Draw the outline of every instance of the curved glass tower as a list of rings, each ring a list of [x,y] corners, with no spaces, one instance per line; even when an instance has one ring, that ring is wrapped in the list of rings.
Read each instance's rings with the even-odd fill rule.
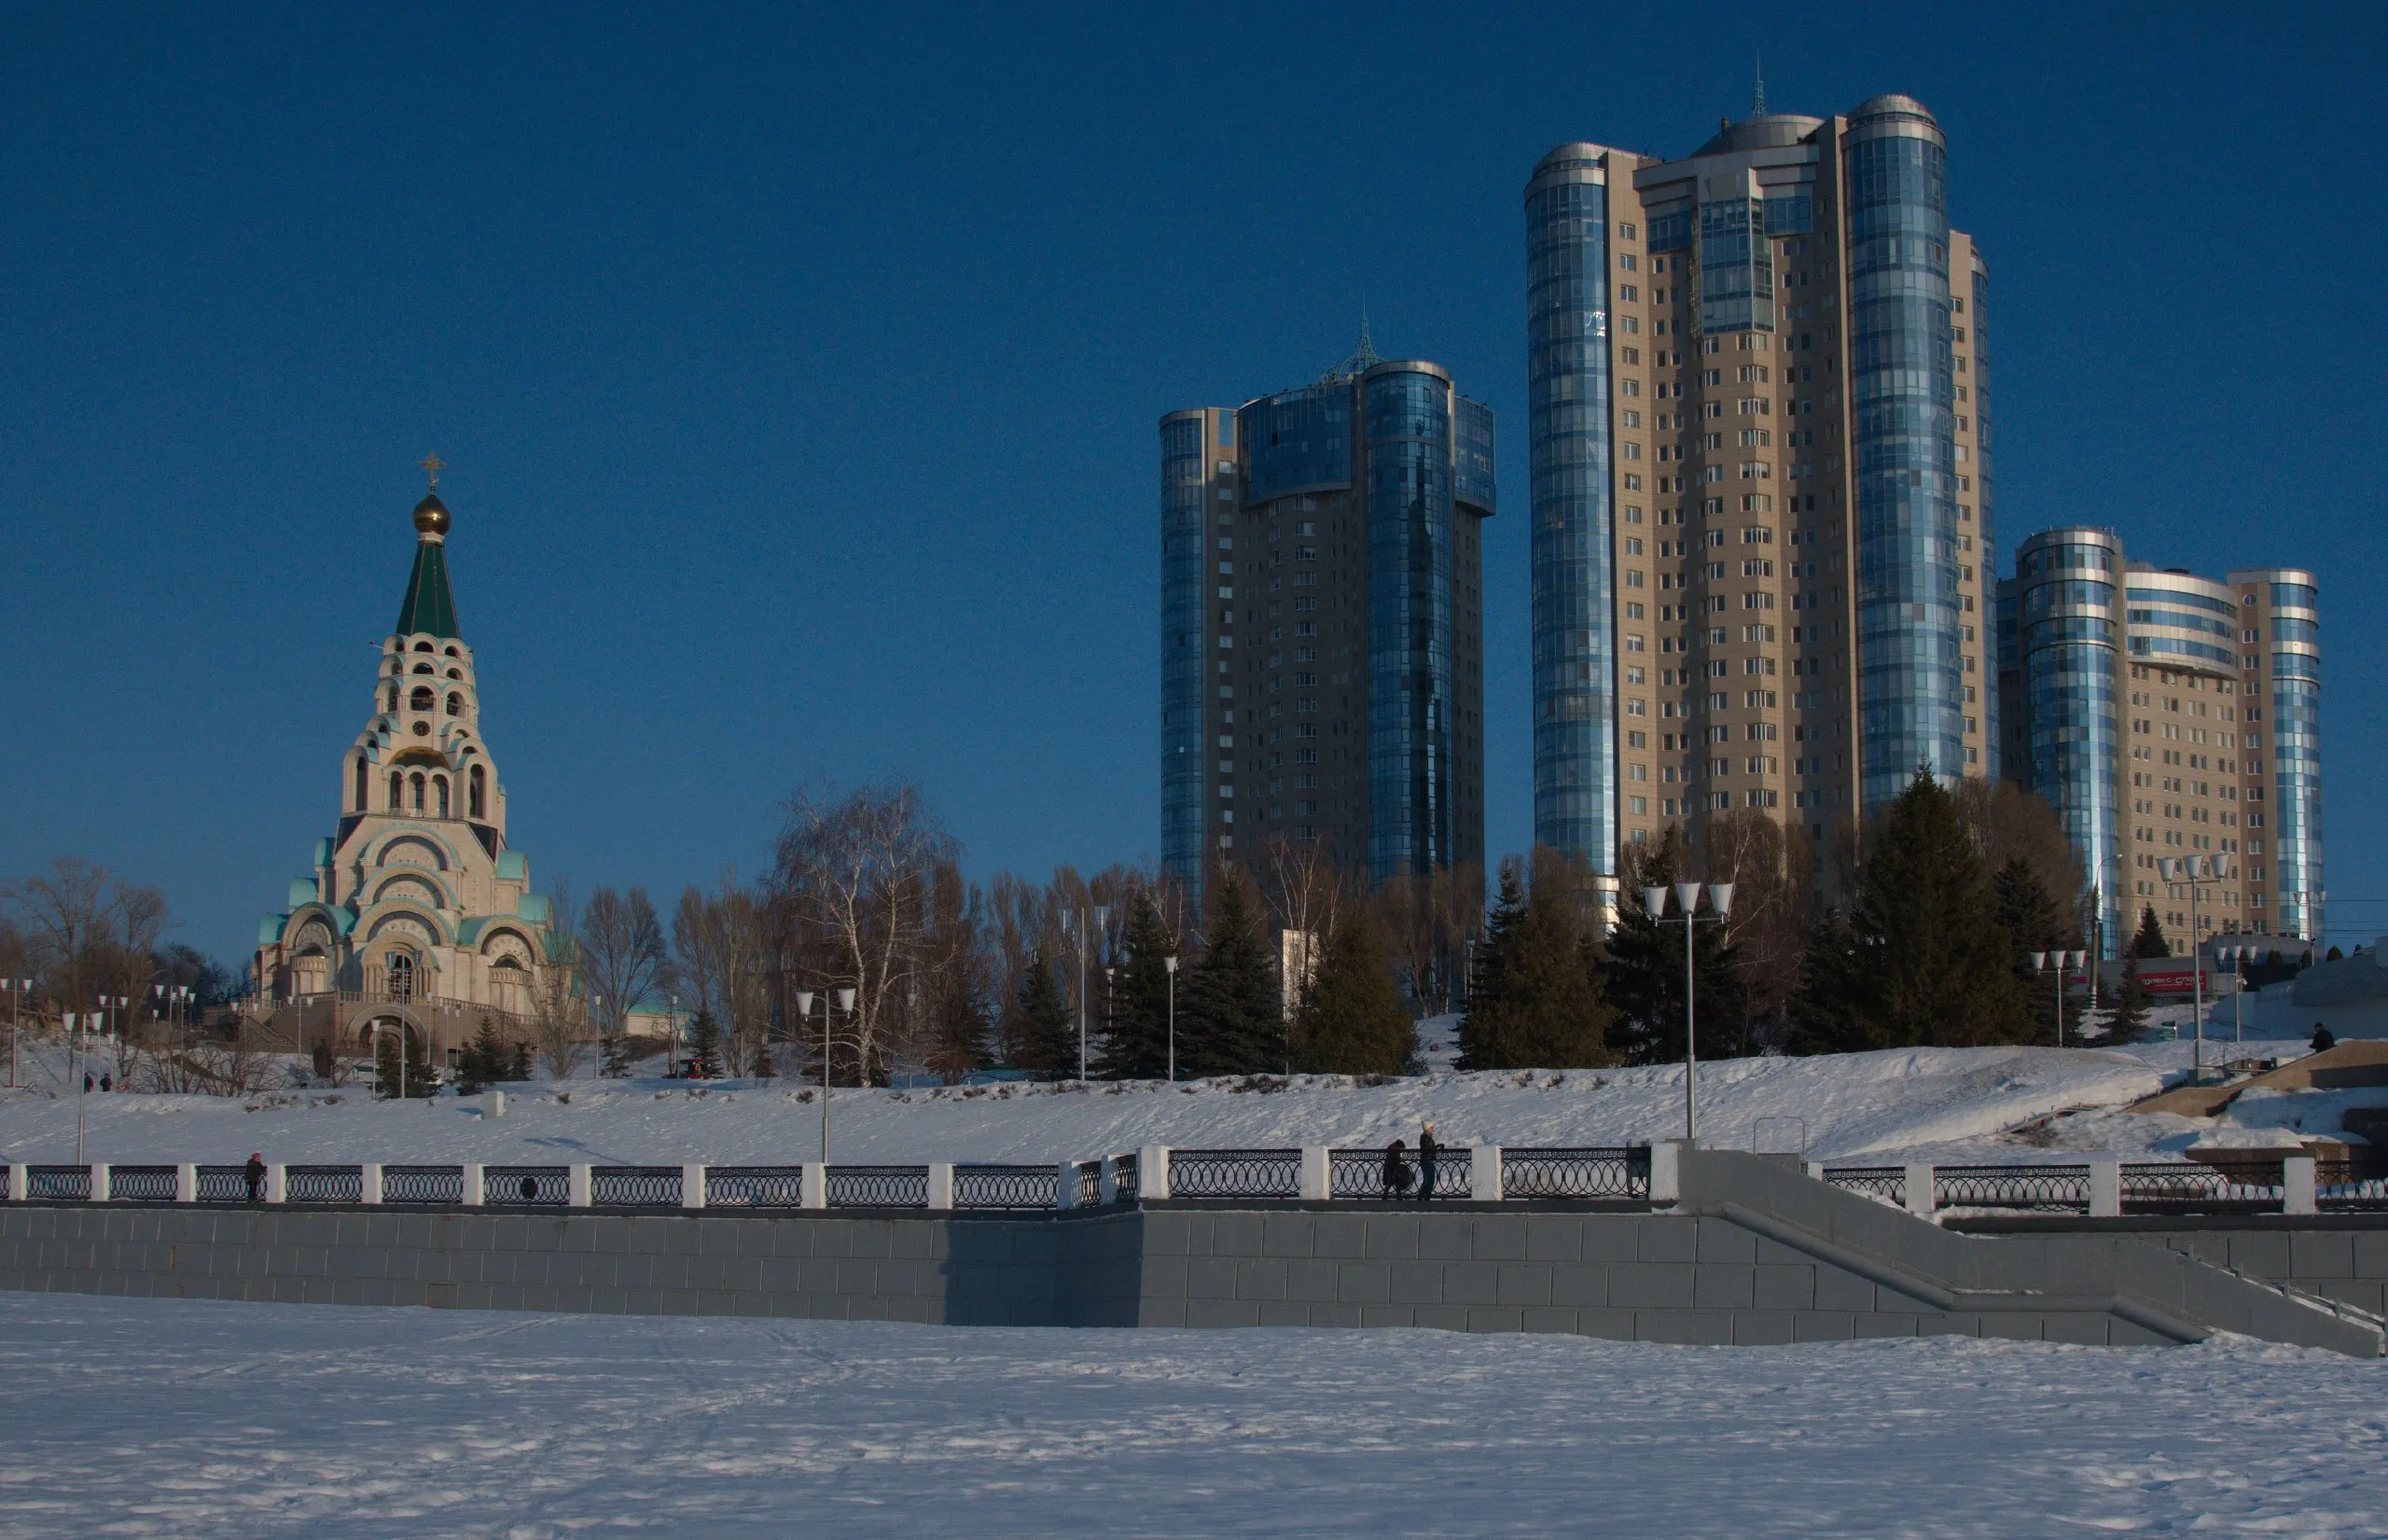
[[[1613,152],[1586,143],[1554,148],[1536,167],[1527,189],[1529,426],[1532,462],[1531,588],[1534,832],[1536,843],[1587,858],[1604,874],[1613,874],[1617,845],[1612,476],[1606,163]]]
[[[1368,867],[1374,879],[1452,864],[1453,574],[1452,569],[1452,394],[1448,375],[1429,365],[1381,365],[1368,373],[1364,383],[1368,465],[1369,778]]]
[[[1212,481],[1212,442],[1221,420],[1231,425],[1229,415],[1197,409],[1171,413],[1161,421],[1161,853],[1164,866],[1198,890],[1202,871],[1206,664],[1204,616],[1207,558],[1204,521]]]
[[[1966,771],[1958,549],[1952,341],[1944,136],[1929,112],[1909,97],[1872,98],[1852,114],[1843,152],[1848,249],[1850,406],[1855,520],[1861,807],[1870,808],[1895,798],[1921,765],[1950,779]]]
[[[2325,894],[2321,804],[2320,683],[2318,584],[2312,573],[2295,568],[2231,574],[2260,620],[2253,634],[2270,657],[2262,681],[2269,713],[2272,787],[2270,893],[2275,896],[2280,931],[2315,940],[2323,937]]]
[[[2026,729],[2021,781],[2049,802],[2098,892],[2108,956],[2126,936],[2117,694],[2122,637],[2118,580],[2126,563],[2119,539],[2108,531],[2067,527],[2037,534],[2020,545],[2014,590],[2017,658]]]

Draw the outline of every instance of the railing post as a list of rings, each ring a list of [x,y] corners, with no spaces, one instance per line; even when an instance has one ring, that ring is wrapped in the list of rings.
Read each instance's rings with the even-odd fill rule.
[[[1078,1182],[1077,1163],[1070,1158],[1058,1162],[1056,1176],[1056,1208],[1060,1210],[1072,1210],[1077,1206]]]
[[[827,1209],[827,1166],[821,1162],[804,1162],[802,1167],[800,1203],[804,1209],[824,1210]]]
[[[29,1166],[25,1163],[10,1163],[8,1167],[8,1200],[13,1203],[22,1203],[28,1200],[29,1189]]]
[[[1170,1146],[1157,1145],[1143,1146],[1139,1152],[1138,1181],[1140,1200],[1165,1199],[1170,1198],[1169,1160]]]
[[[110,1166],[105,1163],[93,1163],[90,1169],[90,1200],[93,1202],[104,1202],[109,1200]]]
[[[506,1093],[500,1090],[492,1090],[487,1094],[484,1116],[491,1118],[501,1118],[505,1116],[506,1106]]]
[[[485,1205],[485,1167],[478,1163],[467,1163],[462,1167],[462,1180],[461,1201],[464,1206],[479,1207]]]
[[[1680,1158],[1685,1146],[1681,1141],[1661,1141],[1652,1144],[1650,1154],[1649,1200],[1654,1207],[1672,1206],[1680,1200]]]
[[[360,1202],[366,1205],[381,1206],[384,1201],[383,1168],[381,1162],[363,1163],[360,1169]]]
[[[1929,1163],[1909,1162],[1905,1165],[1903,1193],[1907,1213],[1928,1220],[1936,1210],[1934,1169]]]
[[[683,1164],[681,1182],[681,1207],[685,1210],[701,1210],[706,1207],[706,1196],[705,1167],[701,1164]]]
[[[926,1183],[926,1208],[935,1211],[951,1211],[953,1207],[953,1165],[950,1162],[932,1162],[927,1165]]]
[[[198,1200],[197,1163],[179,1163],[176,1168],[176,1202],[182,1204],[195,1204]]]
[[[1809,1178],[1819,1181],[1826,1181],[1826,1164],[1821,1161],[1810,1160],[1803,1162],[1803,1172]]]
[[[2117,1156],[2093,1157],[2090,1162],[2089,1189],[2089,1214],[2094,1217],[2119,1217],[2121,1214],[2121,1161]]]
[[[569,1166],[568,1182],[568,1207],[583,1209],[591,1207],[593,1202],[593,1180],[591,1164],[578,1163]]]
[[[1502,1147],[1497,1145],[1480,1145],[1472,1148],[1469,1164],[1471,1200],[1479,1202],[1501,1202],[1505,1196],[1502,1171]]]
[[[287,1202],[287,1164],[276,1162],[267,1167],[266,1201],[271,1204],[283,1204]]]
[[[1105,1208],[1113,1206],[1118,1201],[1118,1185],[1116,1157],[1104,1156],[1098,1169],[1098,1204]]]
[[[1330,1153],[1326,1146],[1301,1146],[1298,1182],[1298,1197],[1304,1200],[1325,1200],[1331,1193]]]
[[[2315,1159],[2310,1156],[2287,1157],[2284,1161],[2284,1213],[2289,1214],[2313,1214],[2318,1213]]]

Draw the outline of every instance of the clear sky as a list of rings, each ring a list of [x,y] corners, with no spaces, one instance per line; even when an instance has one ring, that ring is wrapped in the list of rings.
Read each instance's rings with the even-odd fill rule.
[[[2388,186],[2378,173],[2385,10],[2376,7],[1868,6],[1795,31],[1783,6],[862,7],[7,7],[0,70],[0,544],[9,731],[0,765],[0,875],[76,853],[167,889],[186,939],[236,962],[337,814],[340,756],[368,714],[376,648],[397,611],[425,451],[444,456],[457,606],[479,663],[485,728],[535,878],[658,889],[761,867],[784,797],[808,782],[917,778],[986,874],[1147,857],[1158,850],[1158,417],[1309,381],[1349,351],[1363,297],[1385,354],[1436,359],[1499,412],[1502,506],[1487,544],[1489,848],[1530,841],[1521,185],[1539,155],[1570,138],[1679,156],[1748,106],[1754,49],[1775,109],[1828,114],[1888,90],[1918,95],[1950,133],[1952,212],[1992,267],[2000,543],[2059,520],[2105,523],[2159,564],[2312,566],[2324,585],[2326,823],[2333,939],[2388,931],[2388,823],[2381,813],[2383,560],[2378,412]]]

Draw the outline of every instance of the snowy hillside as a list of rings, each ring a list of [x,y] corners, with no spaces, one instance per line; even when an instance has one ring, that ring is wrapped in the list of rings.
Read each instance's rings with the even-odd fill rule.
[[[838,1089],[831,1100],[831,1158],[837,1162],[1048,1161],[1161,1144],[1181,1147],[1380,1145],[1433,1119],[1443,1143],[1521,1146],[1635,1143],[1681,1134],[1685,1096],[1680,1065],[1619,1070],[1430,1075],[1369,1086],[1340,1077],[1295,1077],[1291,1082],[1099,1083],[1090,1088],[1022,1085],[904,1090]],[[240,1099],[108,1094],[78,1098],[54,1089],[0,1093],[0,1159],[72,1161],[80,1099],[88,1161],[238,1161],[255,1149],[278,1161],[482,1161],[492,1163],[788,1163],[820,1158],[821,1111],[818,1089],[746,1084],[580,1080],[513,1088],[501,1118],[483,1097],[381,1103],[364,1089],[283,1092]],[[2117,1108],[2156,1092],[2189,1062],[2189,1044],[2162,1044],[2123,1050],[1914,1049],[1813,1058],[1717,1061],[1701,1068],[1701,1138],[1714,1145],[1805,1150],[1812,1158],[2043,1159],[2048,1148],[2182,1148],[2201,1127],[2177,1118],[2078,1117],[2009,1134],[2059,1114]],[[2301,1045],[2249,1044],[2246,1051],[2293,1057]]]

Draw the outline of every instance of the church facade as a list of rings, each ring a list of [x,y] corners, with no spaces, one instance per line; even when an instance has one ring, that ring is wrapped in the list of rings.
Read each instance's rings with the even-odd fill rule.
[[[397,621],[381,649],[369,715],[340,764],[340,816],[333,833],[315,841],[311,873],[291,882],[285,910],[261,921],[253,975],[256,1023],[267,1039],[295,1049],[327,1041],[341,1054],[368,1052],[378,1031],[404,1030],[437,1056],[460,1047],[489,1017],[505,1036],[520,1039],[542,1006],[569,997],[569,955],[553,932],[549,899],[532,891],[528,859],[507,845],[506,792],[481,730],[474,658],[460,632],[444,549],[452,517],[437,495],[435,461],[431,491],[412,511],[418,544]]]

